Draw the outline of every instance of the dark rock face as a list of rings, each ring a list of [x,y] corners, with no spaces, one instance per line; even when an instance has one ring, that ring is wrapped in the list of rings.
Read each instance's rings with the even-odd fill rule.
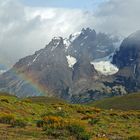
[[[116,52],[116,53],[113,58],[113,63],[119,67],[120,69],[118,73],[116,75],[118,82],[119,83],[125,86],[128,92],[137,91],[140,89],[140,71],[140,31],[136,31],[138,32],[132,34],[127,38],[123,41],[120,47],[120,50]]]
[[[118,39],[114,37],[115,38],[112,38],[109,36],[103,33],[96,33],[95,30],[92,30],[88,28],[86,29],[82,29],[82,30],[77,38],[71,42],[72,47],[69,48],[68,51],[71,55],[77,58],[81,57],[81,55],[83,56],[87,55],[88,56],[90,60],[101,58],[106,56],[110,54],[114,51],[116,46],[114,45],[117,41],[118,43]],[[72,40],[72,36],[74,35],[70,35],[69,40]]]
[[[137,62],[140,58],[140,31],[136,32],[136,33],[131,35],[123,41],[120,47],[120,50],[114,55],[113,62],[115,64],[120,68],[122,68],[126,66],[130,66],[136,64]]]
[[[116,95],[120,92],[118,88],[114,86],[115,87],[108,87],[103,83],[106,81],[107,77],[100,75],[95,69],[93,65],[91,65],[91,61],[95,59],[104,57],[108,55],[114,51],[116,47],[114,44],[119,40],[114,39],[103,33],[97,33],[93,30],[88,28],[86,29],[82,29],[81,33],[70,35],[69,39],[64,39],[61,37],[57,37],[53,38],[49,44],[45,48],[38,51],[34,54],[21,59],[14,65],[12,69],[0,76],[0,90],[10,92],[11,94],[15,94],[20,97],[45,95],[48,96],[55,96],[63,98],[68,100],[72,102],[84,102],[99,99],[103,97],[108,97],[113,96],[111,91],[116,91]],[[120,67],[126,63],[124,62],[119,62],[118,58],[122,60],[122,58],[118,51],[114,57],[113,62]],[[39,88],[43,89],[39,92],[31,83],[35,83]],[[134,69],[137,71],[138,66]]]

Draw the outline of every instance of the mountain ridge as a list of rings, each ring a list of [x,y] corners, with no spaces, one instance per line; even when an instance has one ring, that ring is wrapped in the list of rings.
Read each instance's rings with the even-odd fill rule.
[[[54,96],[68,100],[72,102],[87,102],[91,100],[97,100],[101,98],[127,94],[130,91],[128,87],[130,83],[126,86],[128,79],[126,82],[123,78],[130,77],[125,71],[122,73],[123,70],[117,62],[123,63],[123,54],[121,58],[117,57],[118,53],[122,53],[121,49],[122,50],[123,43],[126,39],[125,38],[121,45],[119,51],[114,50],[116,50],[116,43],[118,40],[107,35],[103,33],[97,33],[93,30],[89,28],[85,29],[82,29],[82,31],[75,34],[70,35],[68,39],[60,37],[54,37],[51,41],[45,48],[35,52],[35,54],[31,55],[19,60],[13,67],[12,69],[0,76],[0,90],[12,93],[14,93],[18,96],[40,96],[38,95]],[[41,86],[42,92],[37,91],[29,85],[27,81],[22,79],[22,80],[18,78],[17,74],[20,75],[24,75],[37,84],[40,89]],[[122,81],[120,81],[119,76],[120,72],[123,75]],[[131,72],[131,67],[127,69]],[[13,74],[12,71],[15,71],[16,74]],[[18,86],[21,82],[20,87]],[[113,55],[114,52],[116,53]]]

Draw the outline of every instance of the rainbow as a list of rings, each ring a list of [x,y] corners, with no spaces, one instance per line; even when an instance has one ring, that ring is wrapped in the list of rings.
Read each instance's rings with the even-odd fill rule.
[[[48,88],[47,87],[37,83],[37,82],[34,77],[28,76],[28,74],[26,73],[22,74],[17,72],[19,70],[14,67],[13,66],[11,70],[10,68],[10,73],[11,71],[12,75],[14,75],[20,80],[18,81],[23,81],[27,83],[29,87],[35,91],[35,93],[39,93],[36,95],[33,96],[43,96],[48,95],[49,96]],[[6,67],[8,67],[7,65]],[[13,94],[12,92],[11,94]]]

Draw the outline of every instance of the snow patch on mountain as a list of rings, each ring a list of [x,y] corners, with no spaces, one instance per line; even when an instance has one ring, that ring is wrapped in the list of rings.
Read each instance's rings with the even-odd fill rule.
[[[85,35],[84,40],[88,38],[88,36],[86,36]]]
[[[118,72],[119,69],[114,65],[110,62],[112,62],[112,54],[108,56],[103,58],[97,59],[91,62],[92,65],[94,65],[94,68],[103,75],[112,75]]]
[[[33,60],[33,64],[35,62],[41,53],[40,51],[40,53],[36,55],[36,56]]]
[[[51,40],[56,41],[60,41],[62,37],[53,37],[53,39]]]
[[[82,32],[77,32],[75,33],[70,35],[70,38],[69,38],[72,43],[81,33]]]
[[[70,39],[65,38],[63,41],[63,44],[65,45],[66,51],[68,49],[71,43],[69,40]]]
[[[0,70],[0,75],[6,72],[8,70]]]
[[[52,45],[51,51],[53,51],[57,48],[60,43],[62,39],[62,37],[55,37],[52,39],[53,47]]]
[[[51,51],[55,50],[59,44],[59,42],[55,43],[53,47],[52,46]]]
[[[74,64],[77,62],[76,58],[73,57],[69,55],[67,56],[66,56],[68,64],[70,68],[73,68]]]

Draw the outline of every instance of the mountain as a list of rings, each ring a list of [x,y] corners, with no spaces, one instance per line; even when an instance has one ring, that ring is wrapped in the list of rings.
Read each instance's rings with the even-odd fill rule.
[[[125,39],[124,40],[121,45],[119,51],[116,52],[113,58],[113,64],[117,66],[119,68],[119,72],[115,75],[115,83],[121,84],[122,85],[126,87],[127,92],[134,92],[139,91],[140,87],[140,53],[140,31],[137,31],[129,36]]]
[[[58,37],[54,37],[46,47],[38,51],[34,54],[21,59],[8,71],[0,76],[0,90],[8,92],[16,95],[20,97],[45,95],[46,96],[54,96],[62,98],[68,100],[72,102],[87,102],[91,100],[95,100],[100,99],[104,97],[110,97],[115,95],[119,95],[126,94],[125,85],[119,84],[114,83],[114,75],[118,74],[120,66],[115,62],[115,58],[114,53],[119,46],[118,44],[119,42],[118,38],[113,36],[102,33],[96,33],[96,31],[89,28],[86,29],[83,29],[79,32],[72,34],[67,38]],[[113,65],[111,62],[113,58]]]

